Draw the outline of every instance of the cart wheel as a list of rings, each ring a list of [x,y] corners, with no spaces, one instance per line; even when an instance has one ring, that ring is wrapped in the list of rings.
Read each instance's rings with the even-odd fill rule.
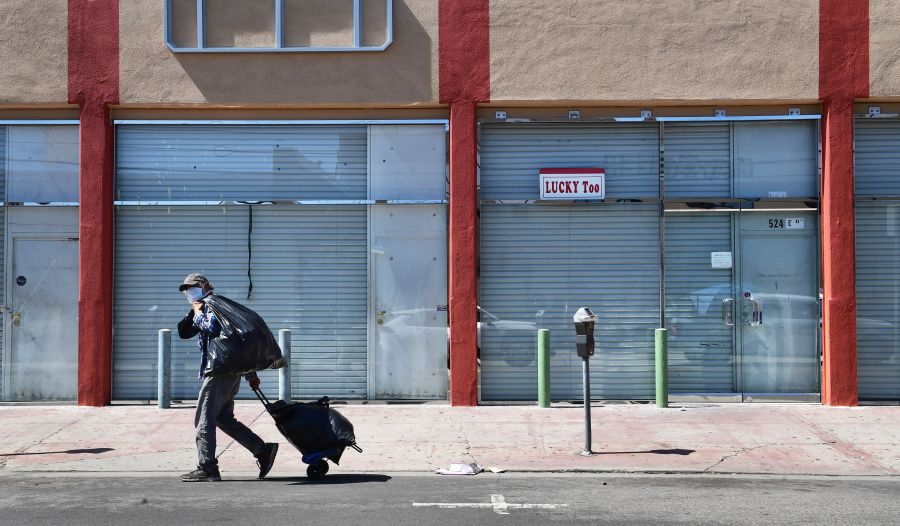
[[[317,480],[323,478],[327,473],[329,469],[328,463],[324,460],[320,460],[317,462],[309,465],[307,469],[307,475],[309,479]]]

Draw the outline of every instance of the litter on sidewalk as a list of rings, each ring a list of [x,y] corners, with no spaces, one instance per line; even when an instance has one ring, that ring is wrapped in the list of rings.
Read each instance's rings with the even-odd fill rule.
[[[474,463],[454,462],[447,468],[441,468],[435,471],[437,474],[446,475],[475,475],[484,471],[485,470],[481,466]]]

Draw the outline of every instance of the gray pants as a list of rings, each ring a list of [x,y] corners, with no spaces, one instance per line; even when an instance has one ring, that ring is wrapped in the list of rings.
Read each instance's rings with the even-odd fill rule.
[[[216,427],[220,428],[228,435],[256,456],[262,451],[264,443],[262,439],[234,417],[234,399],[240,388],[241,375],[214,375],[204,379],[199,395],[195,417],[196,441],[200,467],[207,471],[216,471],[218,463],[216,456]]]

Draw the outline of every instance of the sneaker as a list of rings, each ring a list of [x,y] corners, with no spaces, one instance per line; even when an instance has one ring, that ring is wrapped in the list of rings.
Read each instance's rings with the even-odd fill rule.
[[[221,481],[220,473],[217,469],[213,472],[209,472],[199,467],[197,469],[180,477],[181,481],[188,482],[208,482]]]
[[[268,474],[272,467],[278,450],[279,444],[277,443],[266,443],[263,448],[262,452],[257,457],[257,464],[260,470],[258,476],[259,480],[263,478]]]

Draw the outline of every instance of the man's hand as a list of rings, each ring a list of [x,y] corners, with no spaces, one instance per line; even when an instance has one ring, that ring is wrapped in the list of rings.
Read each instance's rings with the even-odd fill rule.
[[[247,376],[247,380],[251,389],[251,390],[255,391],[259,390],[260,380],[256,373],[249,373]]]
[[[203,305],[203,301],[197,301],[192,303],[192,307],[193,309],[194,315],[200,314],[202,310]]]

